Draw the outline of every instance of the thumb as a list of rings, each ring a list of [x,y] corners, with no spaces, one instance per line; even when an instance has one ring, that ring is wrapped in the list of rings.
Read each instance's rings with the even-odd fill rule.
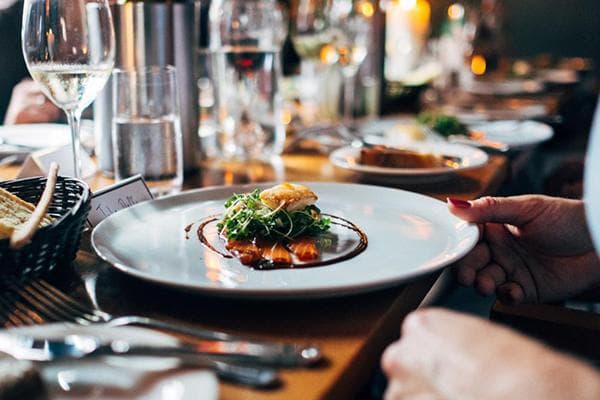
[[[513,196],[511,197],[483,197],[475,200],[467,201],[450,198],[447,198],[449,209],[456,216],[466,221],[474,223],[502,223],[517,226],[523,226],[532,221],[540,212],[540,203],[535,196]]]

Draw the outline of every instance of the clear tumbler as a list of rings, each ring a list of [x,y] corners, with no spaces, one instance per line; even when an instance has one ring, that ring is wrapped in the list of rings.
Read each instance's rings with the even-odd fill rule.
[[[170,65],[165,67],[148,67],[132,70],[114,70],[113,75],[113,109],[112,132],[115,176],[118,181],[140,173],[154,195],[165,195],[181,191],[183,179],[182,140],[176,73],[176,69]]]

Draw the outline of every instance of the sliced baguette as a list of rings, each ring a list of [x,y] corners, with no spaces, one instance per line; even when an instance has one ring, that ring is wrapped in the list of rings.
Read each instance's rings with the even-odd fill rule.
[[[35,207],[34,205],[24,200],[2,188],[0,188],[0,240],[3,239],[9,238],[17,227],[26,222],[30,217]],[[46,215],[42,220],[39,226],[44,226],[50,224],[53,220],[50,216]]]

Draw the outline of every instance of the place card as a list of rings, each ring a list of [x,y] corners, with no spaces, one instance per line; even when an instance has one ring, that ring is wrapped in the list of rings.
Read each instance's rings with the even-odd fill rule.
[[[75,172],[73,160],[72,146],[69,144],[60,147],[45,149],[33,152],[27,157],[17,175],[17,178],[24,178],[42,176],[46,176],[48,172],[51,163],[55,162],[60,166],[59,175],[64,176],[74,176]],[[82,148],[80,154],[82,166],[82,175],[84,178],[89,177],[95,174],[97,170],[96,166],[86,151]]]
[[[152,195],[141,175],[136,175],[118,183],[102,189],[93,194],[91,202],[91,210],[88,216],[88,223],[92,228],[109,216],[118,211],[142,202],[153,199]]]

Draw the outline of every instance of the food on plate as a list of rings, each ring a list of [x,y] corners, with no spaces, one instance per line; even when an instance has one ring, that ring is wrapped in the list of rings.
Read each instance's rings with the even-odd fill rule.
[[[305,236],[297,239],[291,242],[288,246],[291,252],[297,256],[299,260],[304,261],[310,261],[319,258],[319,250],[315,238]]]
[[[323,217],[318,207],[314,205],[317,198],[315,194],[305,186],[287,183],[283,183],[272,188],[261,191],[257,189],[250,193],[240,194],[234,194],[225,203],[226,211],[218,226],[221,234],[229,240],[253,240],[257,238],[282,242],[293,240],[303,235],[310,236],[315,236],[328,230],[330,225],[330,218]]]
[[[33,204],[25,201],[4,189],[0,188],[0,239],[6,239],[10,237],[15,229],[28,221],[32,214],[35,207]],[[46,214],[39,225],[40,227],[51,224],[54,220]]]
[[[318,198],[314,192],[307,187],[302,185],[285,182],[272,188],[264,190],[259,194],[260,201],[269,208],[273,210],[281,207],[287,211],[294,211],[302,209],[315,203]]]
[[[457,118],[452,116],[427,112],[423,112],[417,116],[417,122],[433,130],[442,136],[447,137],[453,135],[468,135],[469,131],[468,127],[460,122]]]
[[[362,147],[358,162],[363,165],[387,168],[441,168],[445,167],[450,168],[454,166],[455,161],[449,161],[446,157],[430,153],[417,152],[412,150],[386,146],[382,145],[377,145],[370,147]]]
[[[226,240],[226,248],[244,264],[249,265],[265,262],[277,265],[293,265],[294,257],[301,261],[311,261],[319,259],[320,251],[314,238],[330,230],[331,219],[321,214],[320,210],[315,204],[318,196],[306,186],[286,182],[262,191],[257,189],[249,193],[232,195],[225,203],[226,211],[217,225],[220,236]]]
[[[235,194],[226,201],[224,215],[211,215],[200,221],[196,231],[198,239],[204,247],[226,259],[236,258],[243,264],[252,268],[262,270],[317,267],[333,264],[355,257],[367,248],[368,242],[366,234],[355,224],[342,217],[324,213],[316,206],[317,196],[310,188],[303,185],[290,183],[284,183],[263,190],[257,189],[247,193]],[[195,223],[191,223],[184,228],[185,238],[190,239],[190,232]]]
[[[391,139],[395,139],[399,137],[406,140],[411,141],[425,141],[427,138],[427,134],[423,126],[415,122],[409,122],[403,121],[403,122],[395,124],[390,128],[385,131],[385,136]]]

